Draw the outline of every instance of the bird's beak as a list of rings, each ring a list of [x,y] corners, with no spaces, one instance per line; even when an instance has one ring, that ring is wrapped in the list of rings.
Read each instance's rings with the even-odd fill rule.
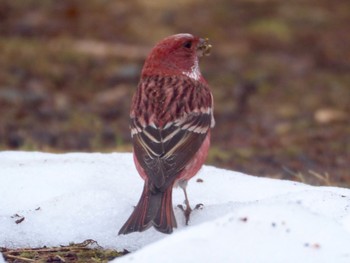
[[[200,38],[199,41],[197,49],[197,55],[198,57],[205,56],[209,56],[212,46],[213,45],[209,44],[209,39],[207,38],[204,39]]]

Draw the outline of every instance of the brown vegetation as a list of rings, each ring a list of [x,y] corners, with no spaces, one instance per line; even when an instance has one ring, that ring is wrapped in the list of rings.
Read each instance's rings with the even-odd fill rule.
[[[307,171],[312,170],[317,174],[328,174],[331,184],[349,186],[350,134],[349,116],[350,108],[350,12],[350,2],[345,0],[291,1],[266,0],[262,1],[233,1],[223,0],[210,2],[201,0],[179,1],[176,5],[166,1],[101,1],[50,1],[37,0],[19,1],[5,0],[0,2],[0,150],[35,150],[55,152],[78,151],[131,151],[128,124],[128,115],[130,98],[136,86],[144,58],[153,44],[165,36],[180,32],[188,32],[210,38],[213,48],[212,56],[201,61],[202,70],[213,90],[216,104],[216,115],[217,125],[213,132],[212,146],[208,163],[256,175],[299,180],[295,174],[303,174],[305,182],[325,184]]]

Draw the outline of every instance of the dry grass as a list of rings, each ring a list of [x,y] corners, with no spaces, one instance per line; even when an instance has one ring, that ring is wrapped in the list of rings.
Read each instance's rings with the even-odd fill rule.
[[[307,173],[303,173],[299,171],[295,172],[286,167],[283,167],[283,170],[290,174],[297,181],[307,184],[319,185],[330,186],[338,186],[339,184],[331,179],[332,177],[328,174],[330,173],[324,172],[323,174],[312,170],[308,170]]]
[[[24,263],[31,262],[42,263],[51,262],[62,263],[66,262],[79,263],[104,263],[109,261],[117,257],[124,255],[128,253],[128,251],[119,252],[114,250],[107,249],[103,249],[96,241],[89,239],[81,243],[75,244],[71,244],[67,246],[53,247],[31,248],[24,248],[14,249],[4,248],[0,248],[0,252],[2,252],[4,257],[7,262],[12,263]]]

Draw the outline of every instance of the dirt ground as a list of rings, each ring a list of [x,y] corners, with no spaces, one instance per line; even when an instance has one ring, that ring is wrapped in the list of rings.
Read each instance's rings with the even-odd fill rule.
[[[131,151],[128,117],[130,99],[137,85],[141,68],[147,53],[154,44],[165,36],[186,31],[209,39],[213,46],[212,55],[200,61],[202,72],[214,92],[216,125],[214,130],[208,164],[256,175],[303,181],[314,184],[350,186],[350,127],[349,123],[350,103],[350,2],[346,0],[314,0],[292,1],[262,0],[212,1],[196,0],[172,2],[163,0],[101,1],[1,0],[0,8],[0,150],[34,150],[54,152],[89,151]]]

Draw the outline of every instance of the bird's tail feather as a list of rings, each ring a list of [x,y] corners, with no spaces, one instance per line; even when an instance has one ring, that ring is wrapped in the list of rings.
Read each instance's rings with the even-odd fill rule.
[[[118,234],[127,234],[133,232],[141,232],[153,226],[159,231],[165,233],[171,233],[177,225],[172,206],[172,187],[168,187],[164,192],[160,192],[152,193],[148,187],[146,183],[139,201],[137,205],[132,213],[129,218],[120,230]]]

